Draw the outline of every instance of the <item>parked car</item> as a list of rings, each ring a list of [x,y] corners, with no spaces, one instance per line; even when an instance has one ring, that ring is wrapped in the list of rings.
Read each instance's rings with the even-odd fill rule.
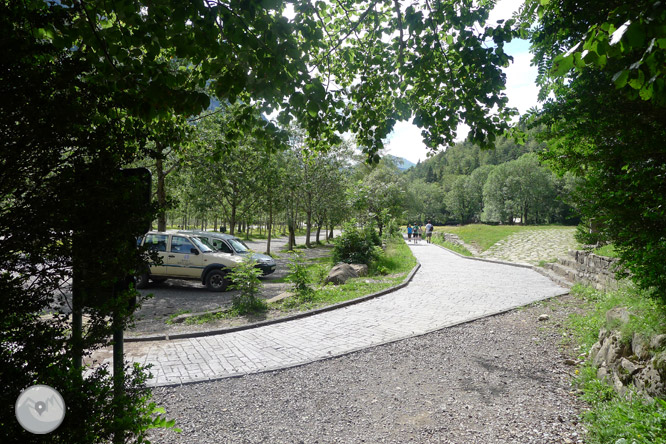
[[[136,277],[136,288],[145,288],[150,280],[157,282],[161,282],[169,278],[186,279],[193,279],[200,280],[210,291],[225,291],[228,283],[226,276],[229,270],[244,261],[243,256],[235,255],[214,250],[204,243],[198,237],[183,233],[150,231],[140,239],[139,245],[147,246],[149,249],[157,251],[162,261],[162,265],[152,264],[148,272]]]
[[[242,240],[229,234],[214,232],[194,230],[182,230],[178,233],[184,233],[195,236],[214,250],[239,256],[246,257],[257,262],[257,267],[262,270],[264,276],[268,275],[274,272],[276,268],[276,261],[269,255],[253,252]]]

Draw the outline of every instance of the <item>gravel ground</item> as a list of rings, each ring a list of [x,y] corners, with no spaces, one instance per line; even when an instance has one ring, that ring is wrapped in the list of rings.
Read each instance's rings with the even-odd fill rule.
[[[575,368],[565,363],[579,353],[563,345],[562,321],[573,311],[579,310],[578,302],[569,295],[521,309],[421,336],[292,369],[203,383],[154,390],[155,401],[166,408],[168,418],[174,418],[183,432],[157,430],[152,433],[152,442],[167,443],[346,443],[568,443],[583,442],[584,430],[577,417],[584,407],[576,397],[570,381]],[[550,319],[538,321],[541,314],[547,314]]]

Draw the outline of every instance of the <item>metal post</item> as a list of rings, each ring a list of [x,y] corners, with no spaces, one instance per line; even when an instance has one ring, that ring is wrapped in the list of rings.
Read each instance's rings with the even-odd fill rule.
[[[124,386],[124,363],[123,336],[124,332],[119,319],[119,315],[114,312],[113,317],[113,371],[114,393],[115,409],[116,407],[115,416],[118,420],[123,414],[122,405],[123,407],[122,399],[125,395]],[[114,435],[113,444],[124,444],[124,432],[119,428]]]
[[[82,317],[84,301],[83,300],[83,294],[81,284],[81,270],[79,269],[75,253],[72,276],[72,367],[82,372],[83,362],[83,343],[82,334],[83,328]],[[74,249],[78,242],[74,239]]]

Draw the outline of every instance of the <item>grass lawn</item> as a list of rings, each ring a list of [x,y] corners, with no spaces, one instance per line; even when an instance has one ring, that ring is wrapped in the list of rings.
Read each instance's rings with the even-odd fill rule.
[[[353,279],[342,285],[337,286],[330,284],[322,287],[321,283],[328,273],[333,264],[320,258],[315,262],[308,266],[308,271],[314,292],[312,298],[307,301],[301,301],[294,297],[270,305],[271,308],[287,311],[298,311],[321,307],[365,296],[400,284],[416,264],[416,260],[408,247],[402,239],[396,239],[389,242],[384,255],[371,265],[369,271],[369,276]]]
[[[597,248],[592,252],[595,254],[606,257],[615,258],[619,257],[619,256],[617,252],[612,244],[608,244]]]
[[[445,232],[457,235],[466,243],[476,246],[483,252],[499,241],[505,239],[513,234],[527,231],[551,229],[570,229],[573,227],[558,225],[497,225],[471,224],[463,226],[451,226],[435,227],[435,232]]]

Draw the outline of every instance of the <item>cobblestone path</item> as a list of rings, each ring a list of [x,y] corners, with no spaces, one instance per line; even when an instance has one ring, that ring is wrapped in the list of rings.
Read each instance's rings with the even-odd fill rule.
[[[550,229],[537,229],[514,234],[505,239],[498,242],[478,256],[484,258],[501,260],[516,263],[535,265],[542,260],[550,260],[566,256],[569,249],[574,249],[577,243],[574,237],[575,227],[561,227]]]
[[[355,305],[297,320],[225,334],[186,339],[132,343],[125,344],[126,359],[143,364],[152,364],[150,385],[175,385],[183,383],[210,380],[295,366],[426,333],[518,307],[539,300],[567,293],[566,289],[558,286],[545,277],[528,268],[464,259],[438,246],[423,243],[410,246],[422,266],[408,286],[387,295]]]

